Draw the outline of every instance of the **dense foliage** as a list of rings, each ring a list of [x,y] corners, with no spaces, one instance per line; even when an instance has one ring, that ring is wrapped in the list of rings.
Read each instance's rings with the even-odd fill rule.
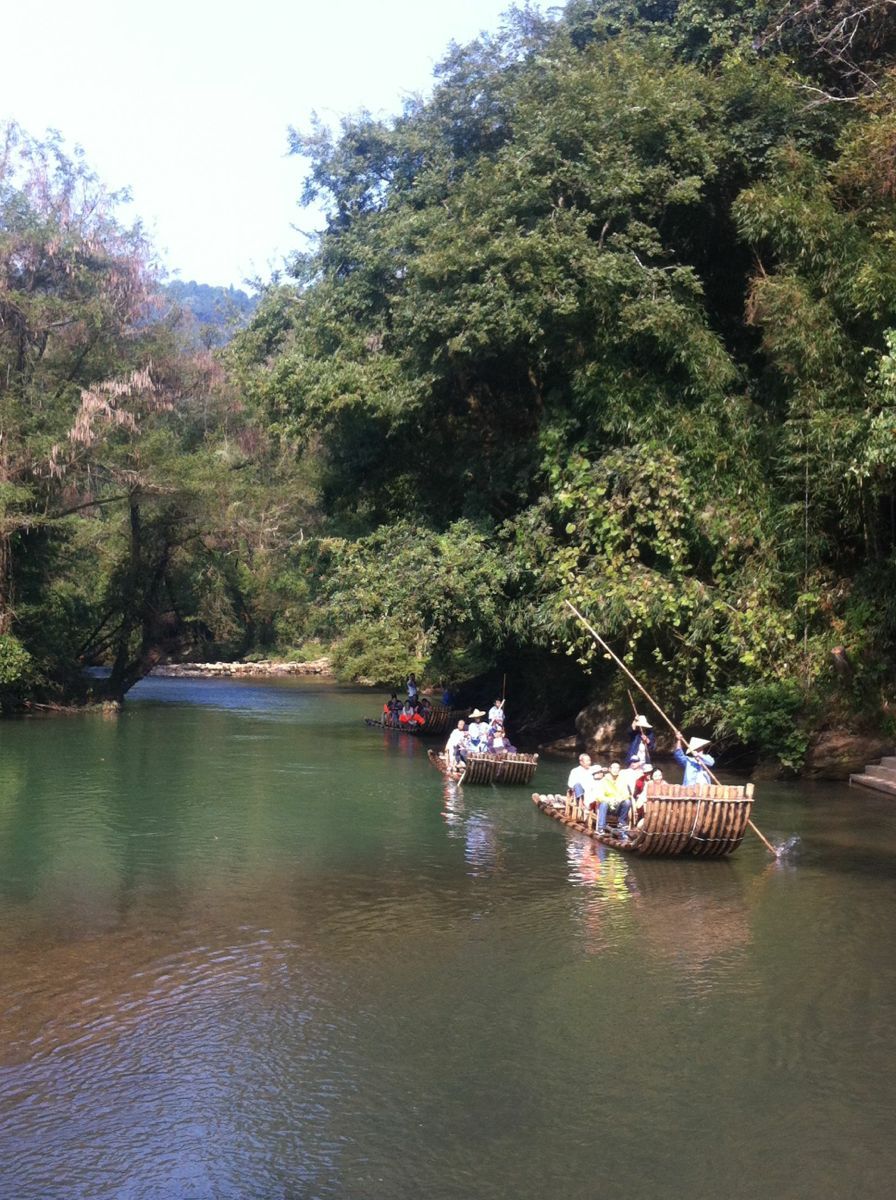
[[[57,136],[37,142],[12,125],[3,128],[0,146],[0,703],[6,707],[33,700],[55,702],[87,693],[118,698],[164,653],[178,652],[203,639],[243,650],[264,626],[263,606],[248,617],[246,594],[263,585],[272,546],[283,548],[302,503],[300,488],[278,491],[283,450],[275,447],[228,387],[219,367],[207,353],[187,353],[158,294],[149,251],[139,227],[122,226],[117,216],[123,197],[108,194],[79,155],[69,156]],[[109,679],[89,681],[82,669],[95,663],[110,667]]]
[[[293,135],[293,148],[311,161],[305,198],[326,202],[330,218],[316,252],[295,261],[296,286],[272,289],[235,357],[245,389],[314,467],[320,510],[339,539],[314,566],[330,636],[351,637],[367,674],[387,676],[437,653],[472,624],[480,654],[533,645],[572,647],[586,668],[595,652],[586,636],[570,624],[561,601],[573,596],[678,712],[798,762],[811,725],[862,713],[875,721],[892,686],[894,532],[893,365],[894,289],[894,5],[645,3],[576,1],[555,21],[518,11],[502,35],[449,51],[430,100],[412,100],[397,120],[351,117],[336,136],[323,125]],[[459,550],[477,535],[487,549],[469,580],[437,548],[446,541]],[[339,581],[359,578],[355,596]]]
[[[501,34],[449,49],[429,99],[414,98],[394,120],[354,115],[336,133],[320,122],[290,138],[309,165],[305,198],[325,204],[328,223],[315,248],[268,288],[247,327],[216,357],[184,344],[167,306],[153,309],[145,246],[101,204],[76,208],[74,191],[95,181],[53,143],[37,152],[12,136],[3,168],[0,226],[4,540],[0,546],[0,685],[9,693],[69,676],[82,661],[109,661],[118,692],[158,653],[186,652],[205,636],[219,653],[327,644],[346,675],[392,681],[411,668],[458,677],[527,658],[551,673],[551,655],[570,654],[599,689],[620,685],[562,603],[573,598],[674,713],[798,765],[812,731],[827,722],[885,723],[896,675],[896,3],[824,1],[574,0],[550,19],[526,9],[511,13]]]

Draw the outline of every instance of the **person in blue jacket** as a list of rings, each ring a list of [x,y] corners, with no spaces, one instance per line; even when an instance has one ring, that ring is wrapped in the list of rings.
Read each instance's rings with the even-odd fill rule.
[[[710,743],[708,739],[696,737],[690,737],[686,750],[683,747],[683,741],[679,738],[677,746],[673,753],[673,757],[682,767],[684,772],[683,781],[684,786],[695,785],[711,785],[713,781],[708,768],[716,765],[713,757],[705,753],[705,749]]]
[[[628,763],[635,759],[642,763],[652,761],[656,743],[656,737],[652,727],[643,715],[636,715],[632,723],[633,735],[631,741],[627,758]]]

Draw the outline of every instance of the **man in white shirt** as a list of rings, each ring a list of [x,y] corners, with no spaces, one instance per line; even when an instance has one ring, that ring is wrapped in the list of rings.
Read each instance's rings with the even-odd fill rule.
[[[445,747],[445,759],[448,767],[457,767],[465,763],[465,748],[467,740],[467,735],[464,721],[460,720],[455,728],[450,734]]]
[[[629,761],[628,766],[618,774],[621,785],[628,797],[632,797],[634,793],[634,788],[635,782],[642,776],[642,763],[640,759],[636,757],[632,757]]]
[[[586,752],[579,756],[578,765],[571,770],[568,779],[568,796],[580,804],[593,785],[592,770],[592,760]]]
[[[502,699],[496,699],[488,714],[488,719],[490,724],[497,722],[504,723],[504,705],[505,701]]]

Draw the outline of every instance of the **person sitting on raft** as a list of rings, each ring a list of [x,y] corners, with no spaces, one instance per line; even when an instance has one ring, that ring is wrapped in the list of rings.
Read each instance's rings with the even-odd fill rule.
[[[621,771],[618,762],[613,762],[610,767],[610,774],[605,781],[604,798],[598,807],[597,828],[599,833],[616,836],[621,841],[627,840],[628,822],[632,802],[628,784]],[[610,811],[616,811],[617,823],[615,828],[611,829],[607,824]]]
[[[487,749],[488,724],[480,721],[486,714],[476,707],[469,715],[468,731],[470,743],[470,750],[474,753],[485,753]]]
[[[399,718],[399,722],[402,727],[418,727],[425,723],[425,719],[421,716],[416,708],[408,700],[402,708]]]
[[[468,737],[464,720],[459,720],[456,728],[451,733],[446,743],[444,754],[446,763],[449,768],[459,768],[466,765]]]
[[[640,764],[640,771],[632,786],[632,801],[633,819],[636,824],[643,819],[645,813],[646,793],[646,785],[653,777],[654,773],[653,766],[648,762]],[[659,772],[660,778],[663,773]]]
[[[427,722],[433,711],[431,702],[426,696],[420,697],[416,707],[418,715],[422,718],[423,723]]]
[[[383,725],[393,726],[397,725],[402,706],[397,696],[397,693],[393,691],[389,699],[383,706]]]
[[[630,759],[625,769],[620,771],[619,776],[619,780],[621,788],[625,795],[630,797],[635,794],[635,785],[642,779],[642,761],[636,756]]]
[[[632,725],[633,734],[628,753],[628,762],[635,758],[640,762],[645,762],[650,760],[654,752],[656,743],[656,737],[652,727],[643,715],[637,714],[634,719]]]
[[[684,786],[699,785],[711,785],[713,781],[708,768],[716,765],[713,757],[705,753],[705,748],[711,743],[708,739],[697,737],[690,737],[686,750],[683,747],[683,741],[679,737],[677,746],[672,755],[683,769],[683,782]]]
[[[598,807],[604,796],[606,773],[606,768],[601,764],[593,762],[591,770],[591,784],[586,788],[584,802],[586,820],[590,812],[596,816]]]
[[[578,765],[571,770],[568,777],[567,790],[567,797],[578,805],[583,803],[586,795],[593,786],[592,767],[592,760],[587,753],[579,754]]]
[[[489,726],[486,741],[488,753],[498,755],[513,754],[517,752],[515,747],[511,745],[505,734],[502,722],[498,721]]]
[[[647,762],[639,764],[639,771],[632,784],[631,788],[631,792],[633,800],[637,800],[641,797],[648,782],[652,778],[653,768],[651,763]]]

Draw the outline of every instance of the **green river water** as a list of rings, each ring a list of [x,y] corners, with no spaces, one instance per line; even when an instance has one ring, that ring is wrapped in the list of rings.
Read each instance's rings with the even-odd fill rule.
[[[374,1200],[578,1198],[890,1198],[896,1189],[896,800],[839,786],[761,785],[753,815],[775,843],[797,838],[790,857],[776,864],[752,837],[726,862],[631,860],[569,832],[534,809],[528,789],[452,788],[427,764],[424,743],[364,727],[382,699],[327,684],[160,680],[140,684],[123,714],[6,722],[0,729],[0,1200],[295,1200],[316,1197]],[[535,781],[540,791],[562,790],[569,765],[542,762]]]

